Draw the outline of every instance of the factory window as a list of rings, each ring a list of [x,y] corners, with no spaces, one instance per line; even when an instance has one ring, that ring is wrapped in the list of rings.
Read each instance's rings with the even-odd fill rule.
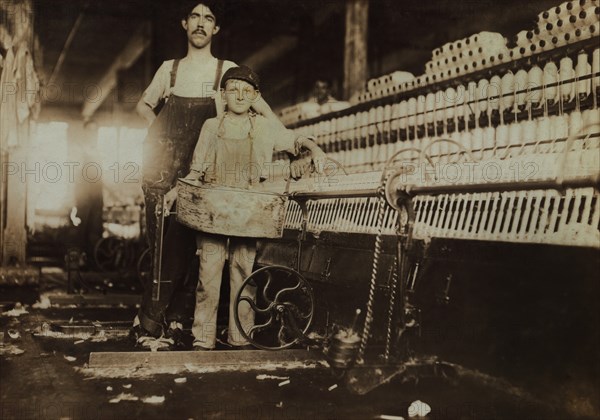
[[[67,134],[68,124],[64,122],[51,122],[32,126],[32,132],[29,156],[26,164],[21,171],[22,180],[27,183],[28,212],[27,216],[28,224],[32,228],[37,225],[60,226],[67,222],[68,213],[73,201],[73,192],[69,184],[71,166],[68,157],[68,139]]]
[[[143,142],[146,135],[146,129],[135,129],[137,128],[103,126],[98,129],[98,147],[100,162],[102,169],[105,191],[104,195],[105,205],[120,204],[133,204],[141,198],[142,154]]]

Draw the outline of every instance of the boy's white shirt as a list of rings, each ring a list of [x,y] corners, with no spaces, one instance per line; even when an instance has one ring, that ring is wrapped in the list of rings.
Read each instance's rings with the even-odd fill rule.
[[[295,155],[299,154],[300,148],[296,134],[292,131],[273,121],[260,115],[254,116],[254,133],[253,146],[255,162],[261,167],[264,177],[268,179],[273,170],[278,169],[272,167],[272,159],[273,151],[287,151]],[[190,170],[203,174],[206,170],[214,161],[212,148],[217,140],[219,118],[212,118],[205,121],[195,148],[190,169]],[[238,138],[243,139],[247,137],[247,133],[241,136],[225,131],[224,137]]]

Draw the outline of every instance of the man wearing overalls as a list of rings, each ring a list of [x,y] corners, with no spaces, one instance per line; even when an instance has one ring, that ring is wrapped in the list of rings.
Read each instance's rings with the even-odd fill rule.
[[[166,194],[175,185],[178,178],[183,177],[188,173],[194,149],[202,126],[205,120],[216,116],[221,105],[219,95],[213,95],[218,89],[222,72],[236,66],[234,62],[219,60],[211,54],[211,38],[219,32],[215,2],[211,0],[203,0],[193,7],[186,10],[182,17],[182,26],[186,30],[188,41],[188,51],[186,57],[180,60],[165,61],[160,67],[136,107],[138,113],[151,124],[144,145],[143,168],[143,190],[145,199],[147,235],[148,243],[153,251],[155,245],[157,226],[156,207],[164,201],[170,204],[176,197]],[[152,284],[146,285],[140,309],[132,330],[132,336],[141,343],[140,338],[165,336],[173,340],[176,347],[180,342],[182,325],[177,322],[170,322],[168,330],[164,331],[166,310],[171,300],[174,289],[183,282],[195,255],[195,232],[178,223],[174,217],[169,217],[163,241],[161,267],[161,280],[158,298],[153,298]],[[261,99],[253,107],[256,111],[270,118],[277,118],[265,101]],[[157,117],[153,111],[163,99],[165,103]]]

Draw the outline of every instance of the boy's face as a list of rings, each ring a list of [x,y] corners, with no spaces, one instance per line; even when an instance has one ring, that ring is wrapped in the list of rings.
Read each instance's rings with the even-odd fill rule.
[[[199,48],[203,48],[211,43],[212,36],[218,33],[219,29],[220,29],[216,22],[216,17],[208,7],[201,3],[199,3],[190,13],[186,20],[182,20],[182,26],[186,31],[189,43],[194,47]]]
[[[226,82],[225,89],[223,92],[223,97],[229,111],[238,114],[246,113],[252,105],[259,97],[259,92],[254,87],[254,86],[244,80],[231,79]]]

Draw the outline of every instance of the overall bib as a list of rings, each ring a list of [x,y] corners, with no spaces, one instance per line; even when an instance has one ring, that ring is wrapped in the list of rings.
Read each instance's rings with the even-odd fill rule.
[[[208,119],[216,116],[216,108],[213,98],[190,98],[177,96],[171,93],[167,101],[150,127],[144,144],[142,189],[144,193],[145,201],[147,239],[153,255],[157,226],[155,212],[156,204],[162,202],[164,195],[175,186],[177,179],[188,175],[193,154],[203,123]],[[165,222],[162,255],[162,263],[159,301],[152,300],[152,278],[145,288],[138,316],[144,329],[155,335],[161,335],[165,312],[171,300],[174,290],[184,282],[188,270],[194,259],[196,248],[194,231],[180,224],[171,216]],[[221,76],[223,61],[219,59],[213,89],[217,91]],[[170,79],[171,91],[175,84],[179,60],[174,60]]]

